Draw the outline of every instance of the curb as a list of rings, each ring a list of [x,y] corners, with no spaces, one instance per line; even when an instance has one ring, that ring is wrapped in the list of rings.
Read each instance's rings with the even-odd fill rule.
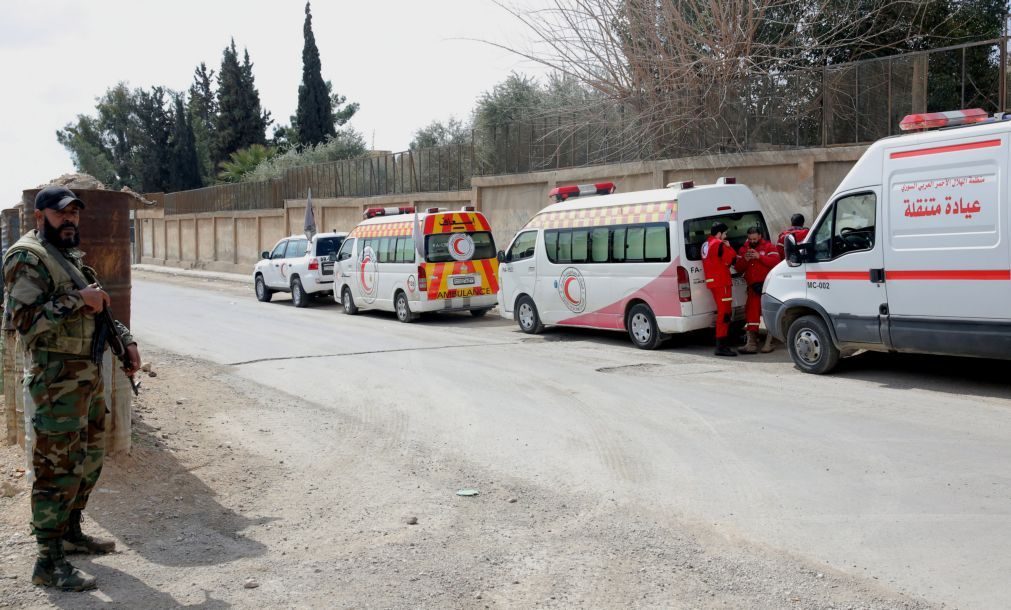
[[[229,273],[182,269],[178,268],[155,265],[139,264],[131,265],[132,270],[175,276],[209,280],[222,281],[239,284],[252,285],[252,278],[242,275]]]

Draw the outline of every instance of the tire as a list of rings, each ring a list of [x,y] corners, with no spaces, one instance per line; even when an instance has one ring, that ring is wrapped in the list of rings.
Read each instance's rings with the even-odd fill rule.
[[[817,374],[824,374],[829,372],[837,365],[840,358],[840,353],[833,341],[828,328],[820,316],[808,315],[799,318],[791,324],[787,333],[786,342],[791,357],[798,368],[806,373]]]
[[[307,295],[303,287],[299,278],[293,278],[291,286],[292,302],[295,307],[300,308],[304,308],[308,306],[310,300],[309,295]]]
[[[270,302],[272,298],[274,291],[266,287],[262,275],[257,274],[255,278],[255,292],[257,299],[261,302]]]
[[[399,290],[395,295],[394,302],[396,315],[398,320],[403,323],[409,323],[414,321],[416,315],[411,312],[408,300],[405,293]]]
[[[359,311],[357,306],[355,304],[349,287],[345,286],[341,293],[341,303],[344,313],[348,315],[356,315]]]
[[[539,334],[543,329],[543,325],[540,321],[536,306],[533,301],[529,296],[523,295],[517,301],[515,313],[515,318],[521,331],[528,334]]]
[[[646,350],[653,350],[660,346],[665,337],[660,332],[654,315],[650,307],[644,303],[638,303],[631,308],[626,319],[626,327],[632,343],[638,348]]]
[[[471,309],[470,312],[471,315],[476,318],[480,318],[484,316],[488,313],[489,309]]]

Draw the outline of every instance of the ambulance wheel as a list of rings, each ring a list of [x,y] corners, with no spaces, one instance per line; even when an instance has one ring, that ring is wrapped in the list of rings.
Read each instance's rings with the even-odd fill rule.
[[[405,323],[410,323],[417,317],[411,312],[406,294],[401,291],[397,291],[394,301],[396,316],[399,321]]]
[[[520,328],[524,333],[531,334],[538,334],[543,330],[543,326],[540,321],[536,306],[533,301],[529,296],[524,295],[519,298],[516,307],[516,319]]]
[[[641,349],[648,350],[656,349],[662,342],[664,338],[660,332],[654,315],[650,307],[644,303],[639,303],[631,308],[626,319],[626,326],[630,338],[635,346]]]
[[[833,342],[827,326],[819,316],[808,315],[799,318],[790,325],[787,335],[787,344],[791,357],[798,368],[805,372],[813,374],[825,374],[832,370],[837,364],[840,358],[840,352]]]
[[[268,302],[272,300],[273,291],[266,287],[262,275],[257,275],[255,279],[255,292],[257,299],[261,302]]]
[[[341,296],[341,303],[345,314],[350,315],[354,315],[358,313],[358,308],[355,304],[349,287],[345,286],[342,291]]]
[[[291,288],[292,300],[293,305],[298,308],[303,308],[308,306],[310,298],[305,291],[299,278],[296,278],[292,280]]]

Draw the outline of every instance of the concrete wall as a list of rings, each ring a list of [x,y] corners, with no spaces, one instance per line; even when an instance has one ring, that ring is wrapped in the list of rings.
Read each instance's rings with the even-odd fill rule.
[[[517,230],[538,211],[550,203],[547,193],[557,185],[612,181],[620,192],[661,188],[672,181],[693,180],[698,184],[713,183],[719,176],[733,176],[753,190],[763,206],[773,235],[788,225],[791,213],[802,212],[810,224],[836,187],[864,151],[862,146],[702,156],[653,162],[640,162],[502,176],[474,177],[471,191],[396,195],[366,198],[314,199],[317,231],[349,231],[360,222],[364,208],[409,206],[455,208],[473,203],[490,219],[498,248],[505,248]],[[262,251],[270,250],[281,237],[302,232],[306,200],[285,200],[281,209],[163,216],[162,209],[138,210],[144,263],[248,274]]]

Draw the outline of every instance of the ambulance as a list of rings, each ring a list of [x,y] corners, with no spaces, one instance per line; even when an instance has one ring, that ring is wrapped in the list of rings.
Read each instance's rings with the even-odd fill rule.
[[[499,312],[505,318],[514,319],[524,333],[538,333],[547,325],[583,327],[627,332],[635,347],[654,350],[668,335],[713,327],[717,307],[706,285],[702,264],[702,248],[715,221],[727,224],[729,241],[736,249],[743,245],[749,227],[758,226],[767,239],[769,234],[759,202],[749,188],[726,176],[713,185],[697,186],[691,181],[670,184],[667,188],[617,194],[613,182],[555,187],[549,195],[557,201],[540,211],[516,234],[507,250],[499,253]],[[733,310],[735,320],[742,320],[746,294],[745,281],[733,272]]]
[[[909,115],[900,124],[902,130],[916,132],[884,139],[872,144],[840,184],[801,244],[787,238],[786,259],[769,274],[763,291],[763,317],[772,335],[784,340],[798,369],[815,374],[830,372],[841,357],[859,349],[1011,359],[1011,207],[1008,200],[1011,123],[1004,116],[990,117],[982,109]]]
[[[388,208],[370,208],[363,213],[365,219],[347,236],[337,256],[338,276],[335,281],[334,294],[346,314],[354,315],[361,309],[376,309],[395,312],[400,322],[411,322],[424,312],[468,311],[478,318],[495,306],[498,289],[496,250],[490,226],[486,218],[472,206],[465,206],[459,212],[433,207],[420,214],[412,207]]]

